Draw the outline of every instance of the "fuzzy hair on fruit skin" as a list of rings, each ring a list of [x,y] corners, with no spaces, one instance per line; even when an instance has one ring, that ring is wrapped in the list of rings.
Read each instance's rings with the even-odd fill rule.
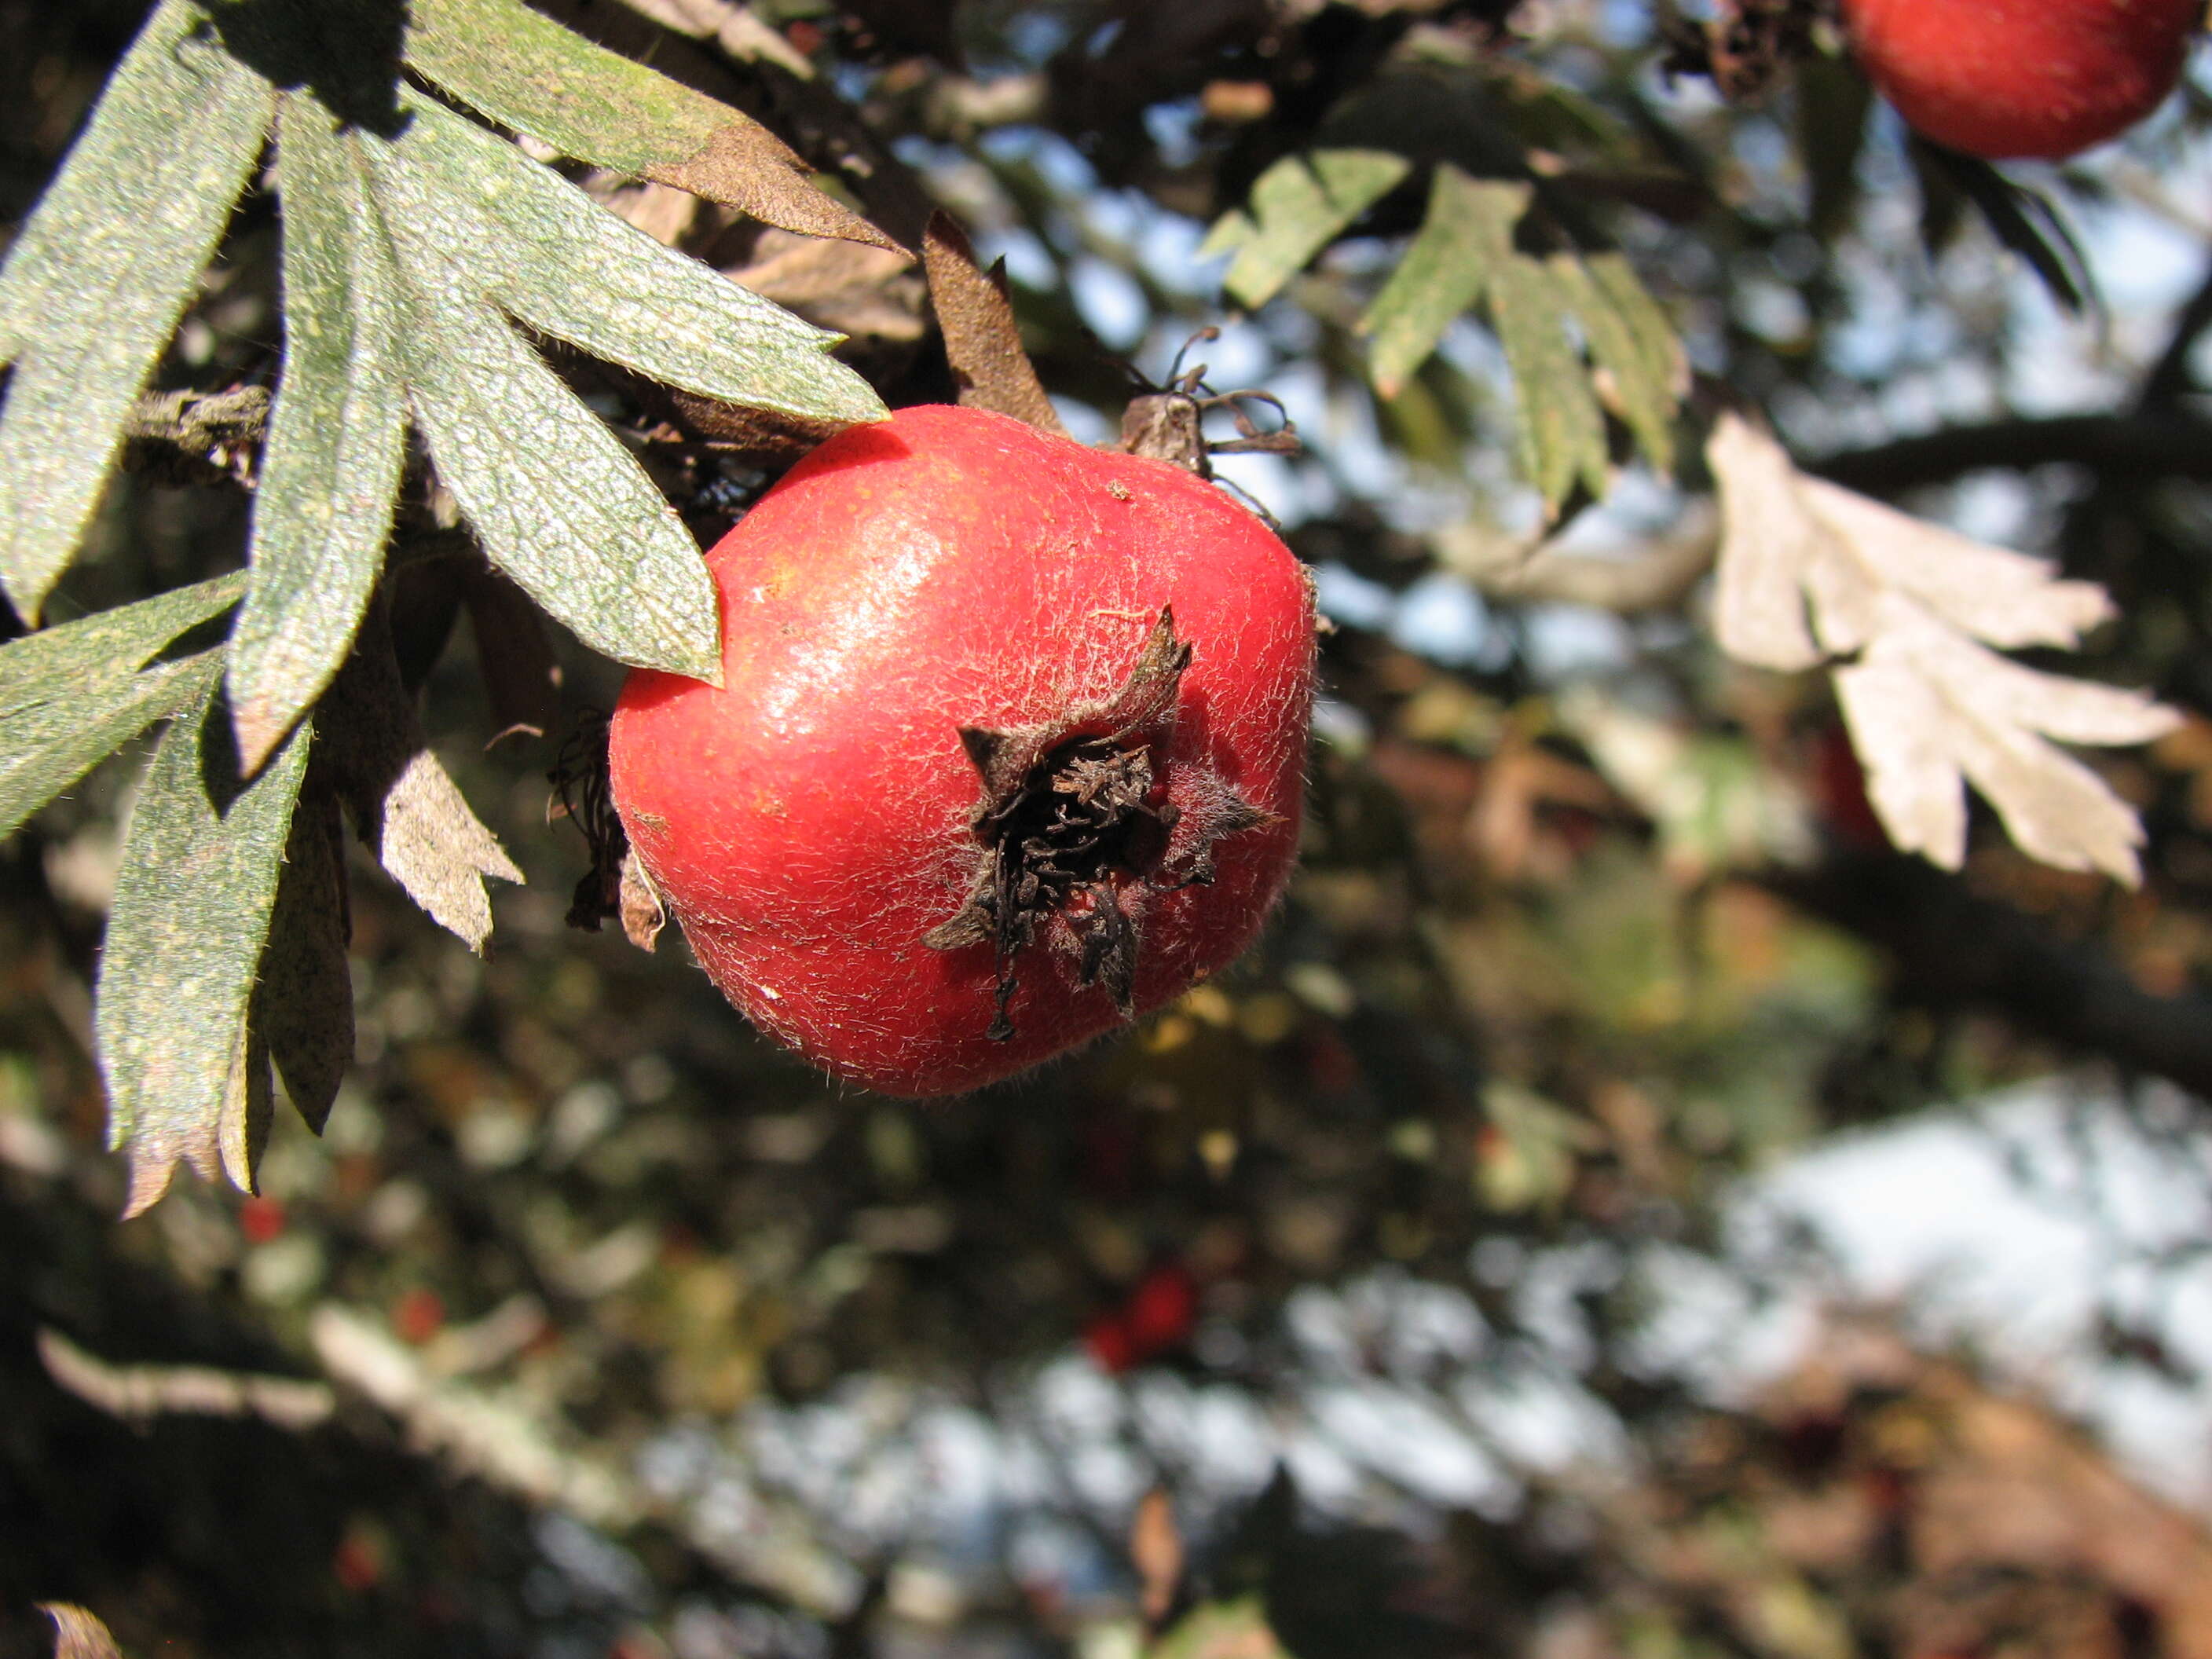
[[[2062,159],[2111,139],[2151,113],[2175,88],[2184,70],[2190,42],[2203,21],[2203,0],[1842,0],[1844,20],[1855,54],[1875,86],[1916,131],[1943,145],[1987,159]]]
[[[1221,818],[1218,791],[1231,788],[1266,820],[1214,843],[1212,884],[1126,890],[1140,929],[1132,1012],[1158,1007],[1242,954],[1279,895],[1296,853],[1312,685],[1314,610],[1304,567],[1253,514],[1206,483],[1169,464],[1084,447],[981,410],[921,407],[841,434],[808,457],[707,556],[723,605],[723,687],[641,671],[626,685],[610,729],[611,785],[630,839],[716,985],[757,1025],[836,1076],[896,1095],[963,1091],[1018,1073],[1123,1023],[1105,988],[1079,984],[1069,957],[1037,944],[1015,957],[1011,1040],[990,1040],[999,978],[990,944],[933,951],[923,938],[959,910],[976,870],[978,780],[961,727],[1029,728],[1109,698],[1124,684],[1164,609],[1192,650],[1154,772],[1184,836]],[[1164,866],[1191,853],[1171,836]]]

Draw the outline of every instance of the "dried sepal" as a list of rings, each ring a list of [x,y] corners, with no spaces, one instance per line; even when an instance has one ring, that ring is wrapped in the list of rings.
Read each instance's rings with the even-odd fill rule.
[[[1174,746],[1177,690],[1194,649],[1175,634],[1171,607],[1164,607],[1126,681],[1111,697],[1079,703],[1060,719],[1006,731],[968,726],[958,735],[983,787],[970,826],[980,856],[969,890],[957,912],[923,937],[927,947],[947,951],[989,943],[994,952],[996,1014],[988,1035],[996,1042],[1012,1038],[1016,958],[1042,938],[1075,964],[1077,984],[1103,988],[1125,1018],[1131,1015],[1146,915],[1155,895],[1212,880],[1214,842],[1272,821],[1199,757],[1177,755]],[[1179,793],[1201,804],[1190,812],[1168,799],[1170,774],[1184,774]]]

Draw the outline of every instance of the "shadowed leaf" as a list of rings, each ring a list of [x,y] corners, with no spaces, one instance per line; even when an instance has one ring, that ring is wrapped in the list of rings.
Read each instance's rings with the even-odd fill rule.
[[[278,173],[282,195],[286,351],[255,505],[249,591],[233,634],[228,690],[246,765],[255,769],[338,672],[380,572],[404,454],[406,412],[394,345],[397,280],[374,223],[350,139],[332,131],[332,118],[311,98],[288,98],[278,125]]]
[[[322,786],[320,766],[312,772],[296,805],[261,966],[253,1018],[291,1100],[310,1127],[320,1133],[355,1049],[355,1021],[347,948],[349,928],[341,817],[336,795]]]
[[[0,360],[15,362],[0,425],[0,586],[25,619],[35,621],[94,511],[119,447],[131,402],[159,359],[260,149],[273,110],[273,89],[211,40],[205,11],[185,0],[166,0],[113,75],[86,130],[11,249],[0,278]]]
[[[491,876],[518,883],[524,879],[489,830],[474,816],[452,780],[430,751],[398,671],[388,627],[380,614],[373,612],[320,716],[336,789],[352,817],[357,834],[388,872],[432,917],[480,951],[493,924],[483,878]]]
[[[431,81],[500,124],[542,139],[568,155],[720,201],[767,223],[804,234],[854,240],[902,252],[890,237],[811,184],[807,164],[765,128],[733,108],[591,42],[514,0],[414,0],[406,47],[408,63]]]
[[[212,1180],[220,1166],[250,1190],[258,1136],[265,1136],[266,1053],[247,1033],[249,1011],[308,744],[296,733],[251,783],[240,781],[228,714],[210,690],[173,720],[156,749],[128,829],[96,988],[95,1039],[110,1097],[109,1144],[128,1150],[132,1169],[130,1214],[157,1199],[180,1158]]]

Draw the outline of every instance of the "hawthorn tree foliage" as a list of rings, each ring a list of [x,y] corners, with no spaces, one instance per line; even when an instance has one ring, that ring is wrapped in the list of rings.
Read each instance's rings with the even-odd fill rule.
[[[249,1419],[240,1433],[329,1436],[314,1519],[282,1543],[286,1583],[260,1606],[246,1575],[212,1574],[197,1607],[149,1592],[74,1522],[0,1595],[113,1597],[128,1634],[356,1628],[398,1643],[432,1591],[493,1649],[533,1621],[675,1642],[684,1615],[760,1615],[730,1651],[860,1641],[884,1620],[925,1619],[913,1551],[928,1540],[837,1510],[799,1476],[758,1475],[750,1531],[636,1471],[677,1423],[830,1398],[854,1377],[989,1402],[1051,1461],[1049,1413],[1011,1403],[1072,1342],[1112,1378],[1164,1368],[1326,1436],[1320,1382],[1381,1377],[1473,1444],[1491,1443],[1468,1382],[1549,1379],[1626,1445],[1639,1474],[1603,1481],[1505,1453],[1510,1498],[1485,1510],[1348,1451],[1375,1525],[1302,1508],[1295,1480],[1209,1485],[1139,1402],[1112,1431],[1156,1497],[1060,1481],[1022,1501],[1079,1532],[1121,1585],[1115,1611],[1080,1616],[1023,1575],[969,1607],[1041,1643],[1114,1639],[1164,1653],[1966,1650],[2015,1617],[1946,1580],[1935,1560],[2009,1573],[2100,1631],[2162,1589],[2086,1537],[2013,1557],[1915,1532],[1907,1487],[1997,1477],[1970,1459],[1907,1467],[1860,1394],[1738,1413],[1701,1395],[1639,1347],[1665,1260],[1718,1253],[1728,1182],[1823,1131],[2082,1062],[2212,1088],[2203,906],[2212,796],[2197,347],[2212,276],[2170,314],[2106,300],[2091,256],[2128,214],[2203,260],[2202,228],[2178,186],[2203,177],[2193,89],[2124,145],[2062,167],[1996,167],[1914,140],[1871,100],[1830,18],[1801,0],[1724,0],[1707,10],[1577,0],[170,0],[2,15],[23,81],[0,268],[0,832],[11,946],[28,965],[0,1007],[9,1230],[105,1285],[127,1249],[161,1271],[127,1295],[7,1292],[27,1421],[60,1387],[112,1413]],[[913,1110],[833,1091],[746,1035],[587,840],[605,830],[593,714],[624,665],[708,676],[717,663],[715,595],[698,556],[793,459],[889,407],[959,401],[1114,445],[1164,406],[1210,435],[1212,459],[1316,569],[1328,633],[1303,874],[1249,962],[1133,1034],[1005,1090]],[[547,1517],[617,1540],[650,1534],[642,1589],[516,1610]],[[331,1425],[365,1399],[492,1496],[451,1506],[428,1468],[349,1486],[384,1450]],[[1885,1352],[1850,1373],[1930,1418],[1999,1408],[1932,1363]],[[1847,1547],[1768,1526],[1777,1482],[1831,1493],[1863,1522]],[[1411,1337],[1414,1292],[1449,1293],[1486,1341]],[[1285,1315],[1321,1295],[1354,1350],[1324,1357]],[[1726,1508],[1747,1541],[1725,1566],[1696,1557]],[[13,1454],[27,1518],[63,1501]]]

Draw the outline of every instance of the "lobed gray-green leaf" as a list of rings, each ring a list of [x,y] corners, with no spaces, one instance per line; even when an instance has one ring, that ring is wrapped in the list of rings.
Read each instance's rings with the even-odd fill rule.
[[[241,580],[228,576],[32,635],[0,647],[0,840],[7,836],[108,755],[184,704],[202,696],[222,664],[219,649],[150,668],[144,666],[173,638],[236,602]]]
[[[395,237],[408,296],[402,348],[416,420],[427,437],[440,476],[456,497],[491,560],[588,646],[619,660],[700,678],[720,679],[719,618],[714,589],[694,540],[626,448],[484,302],[469,296],[458,274],[422,241]]]
[[[247,1023],[295,805],[307,758],[307,734],[296,731],[255,780],[240,783],[229,722],[210,676],[209,693],[180,710],[157,745],[127,832],[96,989],[94,1040],[110,1097],[109,1144],[130,1151],[134,1212],[157,1197],[176,1161],[184,1159],[211,1178],[221,1167],[249,1182],[257,1119],[265,1133],[266,1049],[251,1038]]]
[[[155,366],[261,148],[274,107],[274,88],[230,56],[213,37],[206,11],[191,0],[163,0],[111,79],[85,131],[12,249],[0,279],[0,357],[16,362],[0,424],[0,585],[21,616],[33,622],[76,549],[114,462],[130,404]]]
[[[257,769],[335,676],[344,659],[380,570],[404,453],[406,405],[397,357],[398,279],[373,220],[352,138],[312,96],[291,94],[279,116],[277,169],[283,210],[282,252],[285,326],[284,361],[264,454],[249,555],[252,581],[232,635],[228,696],[246,768]]]
[[[840,339],[654,240],[496,136],[428,100],[409,99],[410,122],[398,141],[369,148],[394,235],[448,266],[463,283],[544,332],[702,396],[838,423],[879,420],[888,412],[865,380],[826,354]]]

